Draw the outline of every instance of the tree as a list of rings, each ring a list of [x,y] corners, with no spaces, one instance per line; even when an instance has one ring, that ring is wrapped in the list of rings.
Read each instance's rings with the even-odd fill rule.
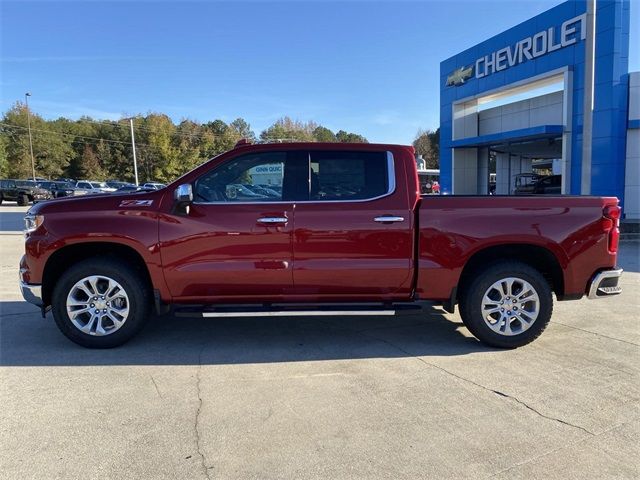
[[[79,173],[80,173],[79,178],[91,179],[92,180],[103,180],[107,179],[107,175],[100,163],[99,159],[91,145],[85,145],[83,152]]]
[[[413,145],[416,151],[416,154],[421,155],[424,159],[426,164],[426,168],[433,169],[439,168],[439,146],[437,142],[439,138],[439,129],[435,132],[428,130],[418,130],[415,138],[413,142]]]
[[[316,141],[321,142],[336,142],[337,140],[336,136],[331,130],[323,126],[319,126],[313,130],[313,136]]]
[[[337,137],[338,142],[345,143],[368,143],[368,140],[364,137],[360,135],[353,133],[349,133],[343,130],[339,130],[336,134],[336,139]]]
[[[236,132],[237,132],[240,137],[252,142],[256,141],[256,135],[251,128],[250,124],[245,121],[245,120],[241,118],[236,119],[228,125]]]
[[[7,178],[9,171],[9,164],[8,160],[7,147],[8,141],[6,137],[0,135],[0,178]]]
[[[305,122],[297,121],[285,116],[278,120],[271,126],[261,133],[260,138],[264,141],[280,141],[293,142],[297,141],[306,142],[312,142],[315,140],[312,132],[319,126],[313,121]]]
[[[63,135],[55,129],[55,125],[50,125],[39,116],[30,111],[34,159],[36,175],[50,178],[61,174],[68,165],[73,152],[70,143],[70,138]],[[3,115],[1,131],[6,143],[6,150],[7,172],[8,176],[19,178],[32,178],[31,157],[29,145],[27,114],[27,106],[21,103],[17,103]]]

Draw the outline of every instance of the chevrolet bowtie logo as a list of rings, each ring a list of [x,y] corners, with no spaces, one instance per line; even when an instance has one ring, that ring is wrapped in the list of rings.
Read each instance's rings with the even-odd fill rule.
[[[474,66],[472,65],[468,67],[461,67],[455,70],[447,77],[446,86],[459,86],[465,83],[466,80],[472,77],[473,73]]]

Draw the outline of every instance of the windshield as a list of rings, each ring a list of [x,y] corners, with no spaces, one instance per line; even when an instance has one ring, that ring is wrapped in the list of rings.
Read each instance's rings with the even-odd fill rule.
[[[91,186],[94,188],[108,188],[107,184],[104,182],[90,182]]]
[[[74,188],[74,185],[70,184],[72,183],[68,183],[64,182],[66,183],[57,183],[57,188],[62,189],[67,189]]]
[[[53,184],[53,182],[41,182],[37,184],[37,187],[47,189],[51,188],[51,187]]]
[[[35,187],[36,185],[37,184],[33,181],[16,181],[16,186],[21,187]]]

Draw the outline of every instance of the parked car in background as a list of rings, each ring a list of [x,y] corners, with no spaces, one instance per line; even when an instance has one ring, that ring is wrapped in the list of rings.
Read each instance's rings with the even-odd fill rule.
[[[39,182],[38,185],[41,189],[42,188],[49,190],[54,198],[59,198],[71,196],[76,196],[88,194],[87,190],[77,188],[74,184],[66,182],[54,181],[47,181],[45,182]]]
[[[132,183],[114,180],[108,180],[105,182],[109,188],[113,188],[117,190],[123,187],[136,187],[136,185]]]
[[[62,182],[71,183],[75,185],[77,182],[77,180],[72,178],[58,177],[60,178],[55,179],[56,182]]]
[[[124,186],[120,188],[118,188],[115,192],[111,192],[115,194],[126,193],[144,192],[155,191],[156,189],[146,187],[142,186],[130,185],[132,186]]]
[[[540,178],[534,185],[532,193],[535,194],[561,194],[562,175],[551,175]]]
[[[143,185],[144,188],[147,188],[155,190],[159,190],[166,187],[166,184],[154,182],[148,182]]]
[[[32,202],[35,203],[53,198],[53,196],[50,191],[39,187],[37,183],[32,180],[25,180],[7,179],[0,181],[0,204],[4,201],[14,201],[21,206],[27,205]]]
[[[93,194],[100,193],[110,193],[115,191],[117,189],[107,186],[106,182],[94,181],[81,180],[76,183],[76,187],[87,190],[88,192]]]
[[[523,173],[515,175],[515,180],[513,194],[518,195],[527,195],[533,193],[534,186],[541,177],[540,175],[531,173]]]

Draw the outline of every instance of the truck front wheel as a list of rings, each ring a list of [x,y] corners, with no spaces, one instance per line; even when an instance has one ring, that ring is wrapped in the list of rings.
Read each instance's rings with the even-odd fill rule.
[[[540,272],[528,265],[520,262],[510,261],[491,266],[478,273],[468,286],[463,289],[460,300],[460,312],[463,322],[473,335],[487,345],[502,348],[516,348],[532,342],[543,332],[550,320],[553,308],[551,287]]]
[[[25,206],[29,204],[29,198],[27,194],[19,194],[17,200],[17,204],[20,206]]]
[[[52,311],[56,324],[63,334],[75,343],[88,348],[110,348],[122,345],[138,333],[150,315],[151,293],[148,284],[140,274],[121,261],[94,257],[75,264],[62,274],[55,286],[52,297]]]

